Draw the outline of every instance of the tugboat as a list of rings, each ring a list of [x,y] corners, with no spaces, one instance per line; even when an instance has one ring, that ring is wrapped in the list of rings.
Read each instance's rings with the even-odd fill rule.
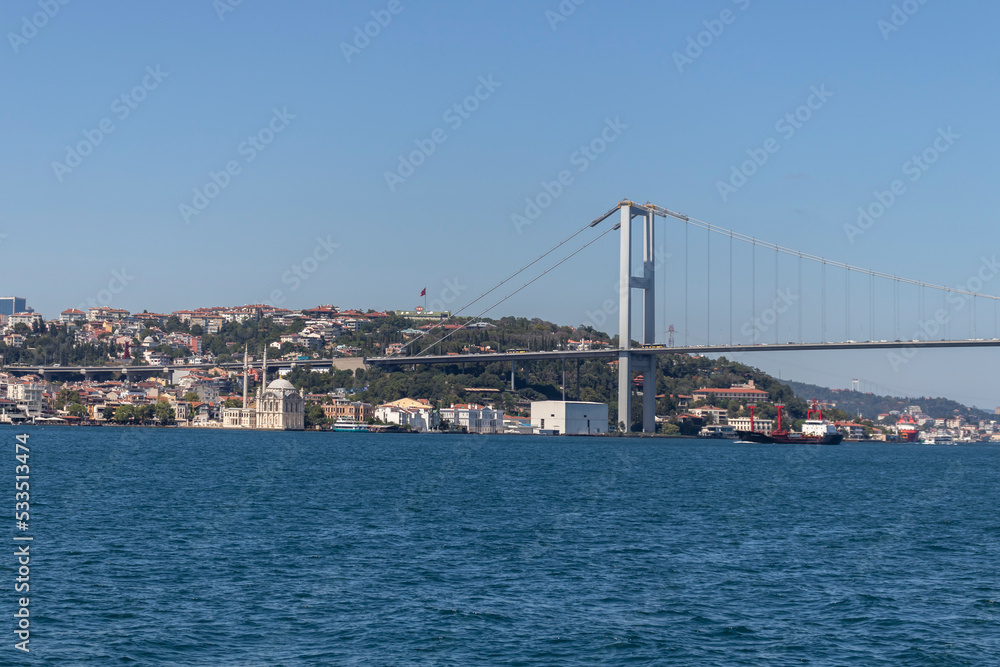
[[[759,443],[776,444],[801,444],[836,445],[842,443],[843,437],[830,422],[826,421],[817,405],[817,401],[813,399],[813,404],[807,413],[807,419],[804,424],[801,432],[782,429],[782,411],[783,405],[777,403],[778,412],[777,429],[768,434],[758,433],[753,430],[753,420],[751,412],[751,431],[736,431],[740,440]]]
[[[897,422],[897,429],[899,441],[911,443],[916,442],[919,434],[918,425],[915,419],[910,414],[903,414]]]

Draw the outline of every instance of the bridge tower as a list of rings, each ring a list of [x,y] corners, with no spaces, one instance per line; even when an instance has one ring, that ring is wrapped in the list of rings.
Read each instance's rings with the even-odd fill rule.
[[[637,289],[642,290],[642,327],[641,344],[650,345],[655,342],[654,209],[625,200],[619,203],[620,217],[619,341],[618,423],[623,423],[627,431],[631,423],[631,375],[633,371],[642,372],[643,418],[643,432],[655,433],[655,416],[656,356],[648,352],[643,353],[632,348],[632,290]],[[635,277],[632,273],[632,223],[634,218],[642,218],[643,239],[642,250],[642,274]]]

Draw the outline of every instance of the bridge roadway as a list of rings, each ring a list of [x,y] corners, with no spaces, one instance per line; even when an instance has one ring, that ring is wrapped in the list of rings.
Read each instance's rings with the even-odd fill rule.
[[[579,351],[552,351],[505,353],[489,353],[458,355],[435,355],[404,357],[369,357],[364,360],[366,364],[385,368],[421,364],[488,363],[500,361],[536,360],[585,359],[600,358],[615,359],[623,352],[641,355],[685,354],[711,354],[761,352],[833,350],[890,350],[906,348],[927,349],[970,347],[1000,347],[1000,339],[975,339],[971,340],[909,341],[892,341],[762,344],[748,345],[714,345],[671,347],[661,346],[633,347],[628,350],[610,349]]]
[[[243,370],[243,361],[218,364],[190,364],[163,366],[144,365],[140,366],[122,365],[94,366],[22,366],[14,365],[1,367],[0,371],[18,375],[37,374],[49,379],[53,376],[81,374],[88,378],[97,375],[122,373],[129,377],[149,377],[165,372],[192,370],[205,370],[213,368],[222,368],[228,370]],[[310,365],[314,368],[326,368],[333,367],[344,370],[355,370],[366,366],[364,359],[360,357],[345,357],[333,359],[287,360],[268,360],[268,370],[290,368],[294,366]],[[252,362],[250,367],[259,367],[261,361]]]

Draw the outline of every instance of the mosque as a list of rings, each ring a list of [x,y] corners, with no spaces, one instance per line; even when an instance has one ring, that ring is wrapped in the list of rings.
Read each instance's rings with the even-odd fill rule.
[[[278,430],[304,430],[305,397],[303,391],[296,391],[293,385],[285,379],[279,378],[267,385],[267,359],[265,350],[263,363],[261,387],[257,391],[256,400],[253,407],[248,406],[248,368],[246,352],[244,362],[244,386],[243,405],[239,408],[224,408],[223,413],[223,427],[228,428],[240,428]]]

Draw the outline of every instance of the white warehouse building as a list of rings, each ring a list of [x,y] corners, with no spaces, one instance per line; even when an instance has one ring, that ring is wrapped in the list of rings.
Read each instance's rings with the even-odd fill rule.
[[[607,404],[594,402],[552,401],[531,402],[531,423],[533,431],[552,433],[559,435],[591,435],[608,433],[609,411]]]

